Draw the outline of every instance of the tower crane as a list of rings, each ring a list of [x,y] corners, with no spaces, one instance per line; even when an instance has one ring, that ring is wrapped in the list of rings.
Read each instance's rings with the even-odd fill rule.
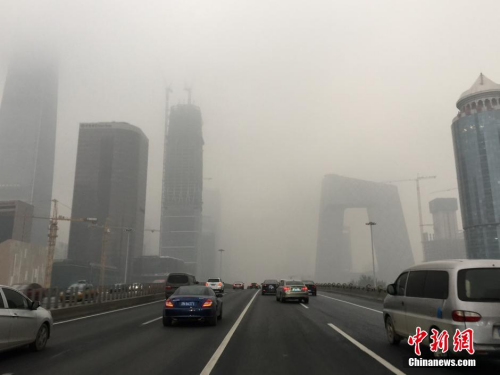
[[[382,183],[386,183],[390,184],[392,183],[407,182],[416,182],[417,198],[418,204],[419,220],[420,238],[422,243],[424,240],[424,233],[423,229],[425,225],[423,223],[422,213],[421,200],[420,181],[423,180],[434,179],[438,177],[436,176],[424,176],[416,175],[418,176],[414,179],[409,179],[389,181],[385,181]]]

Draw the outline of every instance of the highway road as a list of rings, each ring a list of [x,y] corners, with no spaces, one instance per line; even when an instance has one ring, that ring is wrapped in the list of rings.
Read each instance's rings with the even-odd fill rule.
[[[163,301],[59,323],[54,326],[53,334],[46,349],[39,353],[32,353],[23,348],[0,354],[0,374],[35,374],[39,375],[69,374],[73,375],[86,374],[163,374],[308,374],[445,374],[500,373],[500,361],[478,360],[476,368],[408,368],[408,357],[414,357],[413,349],[404,343],[397,347],[390,346],[386,341],[380,302],[326,292],[311,298],[308,305],[291,302],[277,303],[274,296],[261,296],[259,291],[252,290],[236,291],[229,290],[224,297],[224,317],[215,328],[196,323],[191,323],[165,328],[160,320]]]

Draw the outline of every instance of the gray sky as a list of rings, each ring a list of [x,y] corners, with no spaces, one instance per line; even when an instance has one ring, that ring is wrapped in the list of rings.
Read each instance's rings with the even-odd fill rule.
[[[205,185],[221,190],[222,206],[221,246],[226,249],[231,271],[226,277],[255,281],[271,276],[314,273],[320,184],[324,173],[378,181],[414,178],[418,173],[437,175],[439,179],[422,182],[425,222],[431,223],[427,202],[438,196],[457,196],[456,191],[436,195],[430,192],[457,187],[450,127],[459,95],[470,87],[481,71],[494,81],[500,82],[500,56],[496,41],[500,1],[312,1],[134,1],[0,1],[0,88],[4,82],[9,52],[23,43],[53,42],[59,50],[60,80],[54,198],[71,205],[79,122],[124,120],[142,128],[150,140],[146,227],[159,227],[165,83],[173,83],[172,105],[185,100],[184,82],[194,85],[194,101],[201,106],[204,121],[205,175],[213,179]],[[419,238],[415,183],[401,183],[399,188],[416,260],[422,259]],[[355,261],[358,272],[370,268],[368,230],[359,214],[350,215],[353,234],[360,239]],[[146,234],[147,252],[157,253],[157,234]],[[68,231],[62,223],[60,240],[64,241]]]

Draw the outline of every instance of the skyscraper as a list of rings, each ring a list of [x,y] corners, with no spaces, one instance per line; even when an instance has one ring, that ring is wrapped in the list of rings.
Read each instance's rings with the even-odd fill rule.
[[[452,130],[459,192],[463,224],[466,242],[466,249],[468,258],[500,258],[500,248],[499,244],[500,232],[500,142],[500,85],[492,81],[481,73],[470,89],[464,92],[456,103],[460,113],[453,119]]]
[[[98,223],[102,225],[109,219],[110,232],[106,246],[106,266],[116,267],[118,281],[122,282],[126,263],[130,276],[132,268],[132,259],[142,255],[145,209],[148,155],[148,139],[139,128],[124,122],[112,122],[108,123],[85,123],[80,125],[72,209],[72,217],[93,217],[98,219]],[[68,258],[86,265],[100,264],[103,229],[96,227],[90,227],[87,223],[73,222],[70,230]],[[127,244],[129,244],[128,259],[127,264]]]
[[[196,273],[201,225],[203,178],[203,153],[202,120],[200,108],[190,103],[174,106],[171,111],[165,140],[161,224],[160,255],[181,259],[185,262],[187,271],[192,273]]]
[[[56,65],[50,59],[35,52],[18,55],[11,63],[7,76],[0,108],[0,201],[11,201],[18,200],[23,201],[34,206],[34,215],[40,217],[49,217],[52,195],[56,132],[58,81]],[[47,244],[48,220],[35,219],[32,225],[31,242],[38,244]]]

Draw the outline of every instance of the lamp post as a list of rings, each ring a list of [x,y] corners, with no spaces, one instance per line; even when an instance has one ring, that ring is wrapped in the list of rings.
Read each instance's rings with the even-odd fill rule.
[[[222,258],[223,252],[226,250],[222,249],[217,250],[220,252],[220,265],[219,272],[221,280],[222,278]]]
[[[125,228],[125,232],[127,232],[127,246],[125,263],[124,278],[124,284],[127,284],[128,269],[129,253],[130,237],[130,233],[134,230],[131,228]]]
[[[371,221],[367,223],[365,224],[369,226],[370,226],[371,241],[372,255],[372,260],[373,274],[374,284],[375,290],[377,287],[377,282],[375,270],[374,248],[373,237],[373,226],[377,224],[376,223]]]

